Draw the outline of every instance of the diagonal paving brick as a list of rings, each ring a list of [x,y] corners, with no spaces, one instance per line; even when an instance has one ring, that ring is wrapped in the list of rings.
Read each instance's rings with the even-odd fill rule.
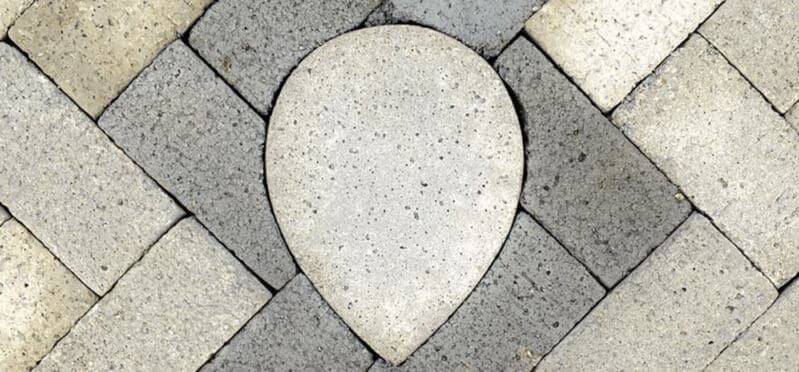
[[[284,80],[301,59],[324,42],[359,25],[380,2],[380,0],[327,1],[321,0],[308,1],[280,0],[265,2],[261,0],[221,0],[212,6],[192,30],[189,43],[251,104],[262,114],[267,114],[271,109],[273,97]]]
[[[0,71],[8,72],[0,75],[0,116],[3,120],[0,126],[0,200],[68,267],[95,292],[102,295],[183,212],[171,199],[103,134],[100,129],[13,48],[0,42]]]
[[[700,36],[694,36],[647,79],[613,115],[613,120],[686,194],[689,198],[715,222],[779,288],[799,271],[799,172],[799,136],[740,75],[725,59]]]
[[[727,0],[698,31],[723,53],[767,98],[780,112],[784,113],[799,100],[799,4],[794,0],[765,0],[759,1],[737,0]]]
[[[181,41],[176,41],[155,60],[106,111],[98,123],[119,146],[184,205],[251,269],[274,287],[280,288],[295,275],[296,268],[271,213],[264,183],[263,150],[266,124]]]
[[[204,372],[221,371],[264,371],[268,370],[283,371],[350,371],[365,370],[372,362],[372,355],[315,290],[307,278],[300,274],[287,284],[262,311],[253,318],[225,347],[220,350],[212,361],[200,370]]]
[[[596,371],[646,370],[699,370],[706,365],[769,306],[777,295],[776,290],[708,220],[695,213],[660,247],[623,281],[548,355],[539,364],[537,371],[573,371],[589,369]]]
[[[371,371],[426,371],[463,370],[478,371],[530,371],[538,362],[605,294],[604,288],[572,257],[528,215],[522,212],[518,214],[507,241],[497,259],[471,295],[448,321],[400,367],[392,367],[385,361],[376,362]]]
[[[526,29],[540,47],[585,91],[601,110],[607,112],[619,103],[634,87],[636,83],[645,77],[698,27],[701,22],[712,13],[723,0],[687,0],[665,1],[639,0],[550,0],[526,23]]]
[[[157,242],[150,250],[72,329],[41,362],[34,371],[123,370],[154,371],[195,371],[228,339],[233,336],[270,297],[269,292],[221,245],[193,217],[181,221]]]
[[[78,0],[64,1],[38,0],[19,18],[9,32],[10,38],[27,53],[42,70],[48,75],[87,112],[95,118],[156,55],[160,49],[176,38],[198,17],[212,0],[157,0],[149,1],[127,0]]]
[[[592,104],[578,89],[574,86],[527,40],[519,38],[504,51],[495,64],[502,77],[516,95],[521,105],[523,127],[527,137],[526,149],[527,175],[522,195],[522,206],[531,213],[581,261],[608,286],[613,286],[660,244],[690,214],[691,204],[674,199],[678,190]]]
[[[0,370],[7,372],[27,371],[52,348],[58,339],[68,332],[70,328],[97,300],[96,296],[87,288],[21,225],[15,219],[0,225]]]
[[[16,19],[26,8],[32,4],[34,0],[0,0],[0,39],[5,38],[8,29]]]

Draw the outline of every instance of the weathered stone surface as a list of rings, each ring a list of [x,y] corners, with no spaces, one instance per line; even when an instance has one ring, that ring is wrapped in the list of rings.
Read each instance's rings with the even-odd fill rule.
[[[716,50],[699,36],[695,36],[679,49],[614,112],[613,121],[624,129],[625,134],[679,186],[696,206],[713,220],[778,287],[794,276],[799,269],[799,171],[799,136]]]
[[[8,34],[19,47],[27,52],[34,62],[89,114],[95,118],[156,55],[160,49],[176,38],[198,17],[213,0],[158,0],[150,1],[128,0],[81,0],[61,1],[37,1],[19,18]]]
[[[70,272],[17,221],[11,220],[0,226],[0,346],[0,370],[7,372],[27,371],[36,364],[70,328],[96,301],[96,296]]]
[[[101,299],[40,363],[36,371],[130,370],[145,371],[183,371],[196,370],[227,340],[233,336],[270,297],[269,292],[222,246],[193,218],[181,221],[155,244],[142,259],[117,284],[111,292]]]
[[[777,295],[776,290],[722,234],[704,217],[695,213],[661,246],[589,313],[539,365],[537,371],[575,371],[589,369],[594,371],[649,370],[700,370],[709,363],[771,304]]]
[[[324,42],[358,26],[378,4],[380,0],[327,1],[323,0],[302,1],[280,0],[265,2],[261,0],[221,0],[212,6],[192,30],[189,43],[250,103],[264,115],[270,111],[274,97],[281,84],[300,60]]]
[[[645,77],[698,27],[723,0],[688,0],[666,1],[636,0],[550,0],[526,23],[526,29],[540,47],[586,92],[602,111],[610,111],[632,90],[636,83]]]
[[[106,111],[98,123],[119,146],[184,205],[252,270],[273,286],[279,288],[294,276],[296,268],[273,218],[264,183],[263,150],[266,124],[181,41],[176,41],[157,58]]]
[[[502,50],[522,29],[526,21],[546,0],[512,0],[498,1],[476,0],[459,1],[451,0],[387,0],[368,19],[367,24],[382,24],[404,22],[413,22],[429,26],[454,37],[489,59],[499,54]]]
[[[68,267],[88,286],[102,295],[183,212],[171,199],[103,134],[100,129],[13,48],[5,44],[0,45],[0,96],[0,186],[0,200]]]
[[[527,214],[520,213],[499,256],[471,295],[447,322],[399,368],[391,368],[383,361],[376,363],[372,370],[423,371],[530,371],[538,362],[605,294],[604,288],[571,256]]]
[[[262,311],[253,318],[201,371],[322,371],[364,371],[372,362],[372,355],[325,302],[304,275],[300,274],[287,284]]]
[[[277,219],[289,246],[306,274],[337,313],[379,354],[393,363],[401,362],[441,325],[476,285],[499,250],[514,219],[523,174],[523,149],[519,125],[509,96],[498,76],[484,60],[460,43],[438,32],[415,26],[388,26],[365,29],[340,36],[311,53],[288,79],[273,111],[267,139],[266,159],[268,188]]]
[[[500,55],[495,64],[503,79],[515,93],[521,106],[523,127],[527,136],[526,152],[527,176],[522,195],[522,205],[608,286],[613,286],[660,244],[690,214],[691,204],[674,199],[678,190],[591,103],[577,88],[573,85],[526,39],[519,38]]]
[[[767,98],[782,114],[790,109],[793,104],[799,101],[799,4],[794,0],[765,0],[756,2],[744,0],[727,0],[709,20],[702,25],[700,32],[730,60]]]
[[[0,0],[0,39],[5,38],[7,30],[16,19],[34,0]]]

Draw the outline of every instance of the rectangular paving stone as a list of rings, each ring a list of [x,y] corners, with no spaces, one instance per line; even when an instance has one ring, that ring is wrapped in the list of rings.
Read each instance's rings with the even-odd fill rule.
[[[156,0],[150,1],[128,0],[79,0],[63,1],[41,0],[35,2],[16,22],[9,32],[10,37],[68,95],[89,114],[96,118],[103,110],[156,55],[158,51],[186,30],[213,0]]]
[[[270,297],[268,290],[192,217],[181,221],[157,242],[142,259],[118,282],[116,286],[89,311],[39,364],[35,371],[133,370],[140,371],[193,371],[200,367],[224,342],[233,336]]]
[[[704,211],[731,240],[779,287],[799,272],[799,172],[799,136],[785,121],[725,59],[700,36],[695,36],[679,49],[614,112],[613,119],[630,139],[674,181],[700,210]]]
[[[766,97],[780,112],[785,113],[799,100],[799,4],[794,0],[765,0],[761,1],[727,0],[702,26],[699,31],[704,36],[728,58]]]
[[[576,371],[589,369],[593,371],[699,370],[708,364],[771,304],[778,294],[769,281],[753,267],[734,245],[730,242],[705,218],[695,213],[661,246],[589,313],[539,365],[536,371]]]
[[[0,370],[7,372],[28,371],[36,364],[71,327],[97,300],[96,296],[86,287],[22,226],[15,219],[0,225]]]
[[[690,214],[690,203],[677,200],[678,189],[615,128],[589,100],[557,70],[535,46],[524,38],[518,38],[497,59],[495,66],[520,103],[522,125],[526,135],[527,176],[522,193],[522,206],[531,213],[607,286],[613,286],[660,244]]]
[[[526,29],[535,41],[588,95],[603,112],[611,111],[628,93],[697,28],[704,19],[710,15],[723,0],[687,0],[665,1],[637,0],[550,0],[526,23]]]
[[[221,0],[211,7],[192,30],[190,36],[190,43],[214,69],[262,114],[267,114],[271,109],[273,98],[283,81],[302,58],[324,42],[358,26],[381,1],[377,0],[327,1],[321,0],[306,1],[278,0],[266,2],[259,0]]]
[[[162,52],[156,59],[103,114],[98,123],[115,142],[161,185],[167,189],[249,267],[271,285],[280,288],[297,273],[295,265],[281,236],[271,211],[264,184],[264,146],[266,124],[181,41],[176,41]]]
[[[33,0],[0,0],[0,39],[5,38],[8,29],[20,14],[29,6],[33,3]]]
[[[7,206],[50,250],[88,286],[98,294],[104,294],[111,286],[143,253],[151,244],[183,214],[182,210],[148,177],[109,140],[107,136],[44,76],[18,52],[9,45],[0,44],[0,84],[0,168],[0,202]]]
[[[372,355],[315,290],[308,279],[300,273],[280,291],[225,347],[221,349],[211,361],[200,370],[203,372],[222,371],[364,371],[372,362]]]

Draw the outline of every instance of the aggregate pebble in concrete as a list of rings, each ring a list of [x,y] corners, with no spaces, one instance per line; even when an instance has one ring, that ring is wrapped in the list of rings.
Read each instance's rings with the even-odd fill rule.
[[[692,33],[705,18],[709,16],[723,0],[688,0],[666,1],[638,0],[550,0],[527,22],[526,29],[536,42],[590,97],[602,111],[610,111],[632,90],[636,83],[651,73],[653,69]]]
[[[679,191],[591,103],[585,96],[560,73],[532,43],[520,37],[504,51],[495,64],[501,76],[515,94],[521,106],[523,127],[526,133],[527,176],[522,195],[522,205],[608,286],[613,286],[660,244],[690,214],[690,203],[678,201],[675,197]]]
[[[50,350],[59,338],[66,334],[74,322],[96,302],[96,296],[70,272],[17,221],[12,220],[0,226],[0,346],[0,370],[7,372],[27,371]]]
[[[87,285],[98,294],[104,293],[183,212],[170,198],[105,136],[97,126],[16,50],[5,44],[0,44],[0,94],[0,115],[3,119],[0,129],[0,200],[23,223],[69,268]]]
[[[29,6],[33,3],[33,0],[0,0],[0,39],[5,38],[7,30],[21,13]]]
[[[413,22],[431,27],[454,37],[470,47],[487,58],[495,57],[522,29],[526,21],[546,0],[506,0],[502,1],[480,0],[457,1],[453,0],[430,0],[426,1],[410,0],[387,0],[368,19],[367,24],[380,24],[406,22]]]
[[[264,182],[263,148],[265,139],[266,124],[180,40],[170,46],[145,70],[104,114],[98,123],[118,145],[164,187],[168,190],[250,268],[275,288],[280,288],[295,275],[296,268],[272,216]]]
[[[72,329],[41,362],[34,371],[134,370],[139,371],[195,371],[226,341],[231,338],[270,297],[270,293],[221,245],[193,217],[180,222],[157,242],[142,259]]]
[[[797,133],[725,59],[700,36],[695,36],[673,54],[655,74],[647,79],[613,115],[614,122],[622,128],[626,135],[678,185],[700,210],[704,211],[731,240],[779,287],[796,274],[799,268],[799,171],[799,137]]]
[[[282,83],[296,65],[309,53],[324,42],[358,26],[380,2],[380,0],[361,0],[339,1],[313,0],[304,1],[284,0],[263,1],[259,0],[221,0],[212,6],[191,31],[190,44],[251,104],[264,115],[271,110],[273,99]]]
[[[773,286],[707,219],[695,213],[661,246],[589,313],[537,367],[537,371],[576,371],[589,369],[593,371],[699,370],[708,364],[741,332],[769,307],[778,294]]]
[[[704,36],[728,58],[767,98],[782,114],[790,109],[799,99],[799,4],[794,0],[765,0],[759,1],[737,0],[727,0],[700,29],[700,33]]]
[[[323,371],[364,371],[372,362],[372,355],[318,294],[304,275],[299,274],[290,282],[222,349],[217,353],[214,359],[201,370],[202,372],[219,371]]]
[[[605,294],[604,288],[588,274],[585,268],[571,256],[527,214],[520,213],[499,256],[471,295],[448,321],[418,350],[401,367],[393,368],[383,361],[376,363],[372,370],[421,371],[530,371],[538,362]]]
[[[521,132],[511,99],[495,71],[478,55],[459,42],[438,32],[415,26],[383,26],[351,32],[323,45],[303,61],[287,81],[273,111],[268,132],[266,158],[268,188],[278,222],[288,244],[306,274],[330,305],[376,352],[393,363],[401,362],[439,327],[471,291],[488,268],[505,239],[515,216],[523,173],[523,152]]]
[[[61,1],[44,0],[36,2],[19,18],[9,32],[10,37],[68,95],[89,114],[96,118],[103,110],[156,55],[160,49],[176,38],[198,17],[213,0],[155,0],[151,1],[129,0],[79,0]]]

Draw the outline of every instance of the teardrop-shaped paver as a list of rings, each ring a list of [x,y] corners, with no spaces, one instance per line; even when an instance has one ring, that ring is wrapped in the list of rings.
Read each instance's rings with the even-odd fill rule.
[[[266,156],[267,182],[276,217],[287,242],[298,263],[333,309],[380,355],[395,364],[400,363],[435,331],[468,295],[493,260],[510,229],[518,203],[523,171],[522,137],[511,99],[498,76],[478,55],[455,40],[440,33],[415,26],[387,26],[361,30],[338,37],[311,53],[287,80],[274,109],[268,133]]]

